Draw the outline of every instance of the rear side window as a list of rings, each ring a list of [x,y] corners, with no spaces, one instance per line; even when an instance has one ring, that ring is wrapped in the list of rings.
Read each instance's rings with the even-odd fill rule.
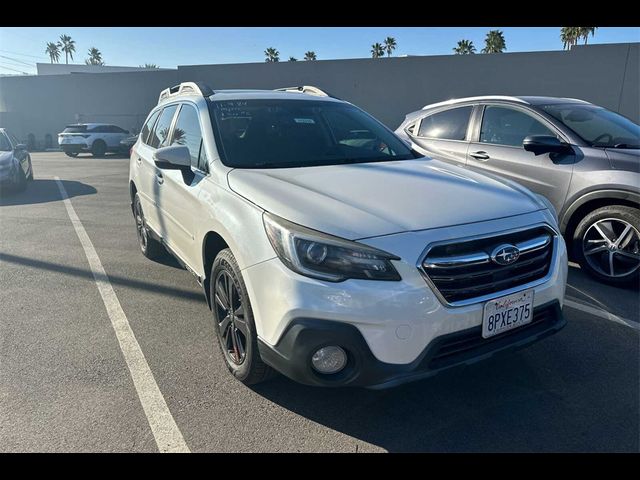
[[[62,133],[83,133],[87,131],[87,126],[85,125],[69,125],[67,126],[66,126]]]
[[[151,115],[148,120],[144,125],[140,133],[140,138],[144,143],[148,143],[150,133],[156,120],[161,112],[162,111],[158,110]]]
[[[483,116],[480,137],[480,142],[492,144],[521,147],[523,143],[524,138],[530,135],[544,135],[557,136],[540,122],[528,114],[516,109],[494,106],[486,106]]]
[[[466,106],[443,111],[423,118],[418,132],[418,136],[423,137],[450,140],[465,140],[468,125],[472,108],[472,106]]]
[[[162,112],[151,135],[148,143],[151,147],[158,148],[168,145],[171,123],[178,106],[176,104],[165,108]]]
[[[197,110],[192,106],[184,103],[179,113],[175,127],[173,132],[172,145],[183,145],[188,147],[191,157],[191,166],[204,170],[199,164],[200,151],[202,142],[202,135]]]

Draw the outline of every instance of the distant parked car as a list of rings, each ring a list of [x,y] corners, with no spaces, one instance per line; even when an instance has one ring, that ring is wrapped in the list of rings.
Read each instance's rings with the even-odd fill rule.
[[[82,152],[89,152],[96,157],[102,157],[108,152],[117,152],[124,151],[123,147],[120,143],[123,139],[130,135],[130,132],[112,124],[94,123],[79,124],[67,125],[63,132],[58,134],[58,144],[67,156],[75,157]]]
[[[640,271],[640,126],[626,117],[585,101],[567,98],[486,96],[460,99],[429,105],[408,115],[395,132],[410,143],[415,150],[434,158],[458,165],[463,165],[512,180],[548,198],[559,214],[559,224],[575,259],[586,272],[609,284],[638,283]]]
[[[16,137],[3,128],[0,128],[0,189],[3,190],[7,186],[13,188],[18,191],[23,191],[27,185],[27,181],[33,180],[33,169],[30,155],[29,155],[26,145],[19,142]]]
[[[138,137],[138,135],[132,135],[121,140],[120,143],[121,146],[123,151],[129,152],[130,150],[137,141]]]

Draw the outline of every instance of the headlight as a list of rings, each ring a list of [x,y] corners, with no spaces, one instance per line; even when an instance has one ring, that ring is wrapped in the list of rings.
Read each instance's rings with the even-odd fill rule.
[[[328,235],[293,223],[265,212],[263,216],[264,225],[267,235],[280,260],[290,269],[305,276],[335,282],[339,282],[350,278],[359,279],[397,281],[402,279],[390,261],[400,259],[386,252],[355,242]]]
[[[539,194],[537,194],[537,195],[540,200],[551,213],[553,217],[556,221],[556,224],[558,221],[558,215],[556,210],[552,203],[544,196]]]

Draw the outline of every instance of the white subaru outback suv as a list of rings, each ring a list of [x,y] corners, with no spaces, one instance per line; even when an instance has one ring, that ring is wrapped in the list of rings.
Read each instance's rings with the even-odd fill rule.
[[[157,106],[151,112],[132,151],[130,166],[130,193],[141,252],[152,259],[167,249],[193,274],[204,289],[226,365],[239,380],[249,385],[268,378],[274,370],[302,383],[323,386],[361,386],[381,388],[429,376],[448,368],[468,364],[500,352],[527,345],[561,329],[566,324],[561,311],[567,272],[566,248],[549,202],[512,182],[429,159],[415,152],[378,121],[351,104],[307,87],[282,91],[230,90],[213,91],[204,84],[187,82],[162,92]]]

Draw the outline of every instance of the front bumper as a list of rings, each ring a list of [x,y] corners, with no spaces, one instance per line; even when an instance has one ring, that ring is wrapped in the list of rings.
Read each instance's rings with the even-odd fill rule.
[[[534,309],[534,315],[532,323],[489,339],[482,338],[482,330],[480,326],[434,338],[413,362],[406,364],[393,364],[380,361],[373,355],[360,331],[351,324],[315,319],[297,319],[292,321],[276,345],[272,347],[259,339],[258,346],[263,361],[295,381],[309,385],[330,387],[345,386],[361,386],[377,389],[387,388],[428,377],[450,368],[474,363],[500,353],[522,348],[562,329],[566,323],[559,302],[553,301]],[[311,368],[311,357],[316,350],[326,345],[339,345],[348,352],[348,362],[346,368],[336,374],[322,375]]]

